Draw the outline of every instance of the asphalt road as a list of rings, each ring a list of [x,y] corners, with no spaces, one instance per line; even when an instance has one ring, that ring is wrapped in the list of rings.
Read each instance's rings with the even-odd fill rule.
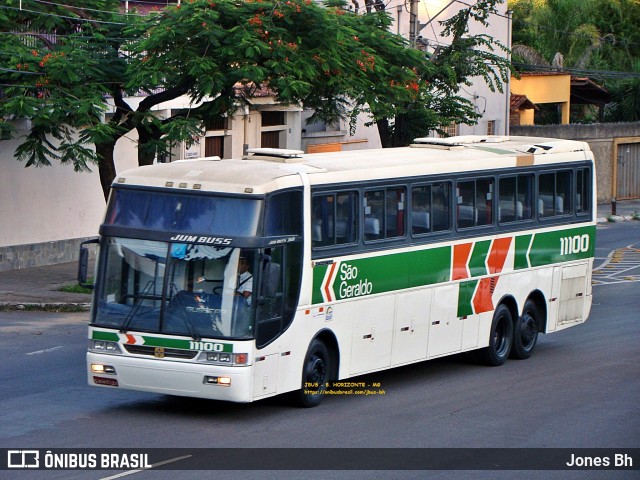
[[[86,343],[86,313],[0,312],[0,448],[149,448],[252,447],[365,448],[384,447],[465,448],[640,448],[640,282],[624,281],[594,285],[594,303],[589,321],[583,325],[540,338],[535,355],[524,361],[511,360],[499,368],[480,367],[460,355],[365,376],[353,380],[380,383],[385,395],[329,397],[316,409],[296,409],[279,397],[246,406],[125,391],[93,389],[86,385],[84,366]],[[316,471],[272,472],[250,471],[165,471],[149,470],[125,476],[133,480],[187,478],[243,479],[266,478],[446,479],[481,478],[566,479],[639,478],[636,471]],[[605,262],[612,250],[634,244],[640,249],[640,223],[634,222],[599,226],[595,263]],[[123,473],[119,471],[0,471],[0,477],[22,479],[105,479]],[[626,275],[640,274],[640,267],[631,266]]]

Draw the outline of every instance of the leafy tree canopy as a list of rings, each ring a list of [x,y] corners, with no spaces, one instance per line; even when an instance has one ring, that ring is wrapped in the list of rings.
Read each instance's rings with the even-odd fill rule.
[[[200,132],[202,118],[213,115],[231,114],[260,88],[268,87],[282,104],[302,104],[316,110],[316,117],[331,121],[367,111],[394,143],[407,142],[407,131],[424,133],[452,121],[472,123],[477,117],[470,102],[458,96],[459,88],[477,75],[498,89],[510,71],[507,62],[493,52],[494,44],[487,35],[468,36],[468,19],[485,22],[498,0],[481,0],[445,23],[452,42],[430,57],[408,46],[403,38],[389,31],[390,17],[383,11],[360,15],[348,11],[340,0],[320,5],[311,0],[192,0],[145,16],[121,13],[117,0],[87,0],[78,8],[47,2],[23,0],[21,11],[16,0],[8,0],[0,12],[0,22],[6,26],[0,34],[0,128],[11,133],[13,118],[30,119],[31,130],[15,154],[29,165],[49,165],[52,160],[71,164],[80,171],[97,162],[105,195],[116,173],[112,154],[117,140],[134,128],[139,132],[138,163],[147,164],[177,141],[187,141]],[[184,95],[191,97],[193,107],[161,120],[152,111],[156,105]],[[132,105],[127,97],[143,94],[141,102]]]

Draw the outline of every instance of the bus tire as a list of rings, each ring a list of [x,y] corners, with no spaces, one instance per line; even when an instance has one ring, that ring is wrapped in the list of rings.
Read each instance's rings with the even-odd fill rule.
[[[500,304],[495,311],[492,322],[488,347],[478,350],[476,356],[479,362],[491,366],[500,366],[506,361],[510,353],[513,337],[513,331],[514,327],[511,312],[505,304]]]
[[[512,348],[510,358],[521,359],[528,359],[532,354],[536,345],[538,337],[538,314],[536,304],[529,298],[525,303],[522,316],[515,320],[515,324]]]
[[[331,358],[328,350],[325,344],[321,341],[316,339],[311,344],[308,350],[303,366],[301,389],[298,396],[298,402],[301,406],[309,408],[319,405],[324,397],[327,384],[330,380],[331,364]]]

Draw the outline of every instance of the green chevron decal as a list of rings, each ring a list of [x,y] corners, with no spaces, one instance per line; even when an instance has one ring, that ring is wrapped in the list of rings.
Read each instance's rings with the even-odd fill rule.
[[[458,307],[457,316],[460,317],[469,316],[473,314],[472,301],[478,283],[478,279],[466,282],[461,282],[459,288]]]

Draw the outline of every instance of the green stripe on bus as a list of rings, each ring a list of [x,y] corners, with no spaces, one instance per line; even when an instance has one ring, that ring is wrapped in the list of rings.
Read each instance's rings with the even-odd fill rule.
[[[203,340],[196,341],[192,340],[167,338],[143,336],[144,346],[171,348],[189,350],[201,350],[233,353],[233,345],[219,342]],[[215,348],[207,348],[208,345],[215,345],[222,345],[222,347]]]
[[[406,267],[409,271],[408,288],[420,286],[446,282],[450,280],[451,276],[451,246],[430,249],[411,252],[407,254],[407,263]]]
[[[395,254],[341,261],[337,266],[323,264],[315,266],[313,273],[313,284],[312,303],[323,303],[323,291],[328,292],[333,299],[339,300],[445,282],[449,281],[451,268],[451,247],[447,246]],[[330,278],[326,278],[328,271],[332,267],[333,272]]]
[[[120,340],[118,335],[116,334],[118,333],[111,332],[99,331],[93,330],[92,333],[91,339],[93,340],[110,341],[117,342]]]
[[[570,261],[591,258],[594,254],[596,226],[588,226],[570,229],[540,233],[535,234],[528,257],[531,267],[535,267]],[[526,268],[526,265],[517,265],[516,268]]]
[[[451,280],[452,245],[348,260],[337,260],[333,263],[316,265],[313,270],[313,280],[312,303],[317,304],[358,297],[447,282]],[[516,270],[590,258],[594,255],[596,226],[587,226],[554,231],[520,235],[515,235],[513,265]],[[486,261],[491,245],[491,240],[475,241],[468,264],[470,277],[478,277],[487,275]],[[471,306],[462,308],[465,312]],[[511,269],[508,264],[505,269]]]
[[[141,336],[131,333],[130,335],[137,337],[142,338],[144,346],[171,348],[189,350],[197,350],[221,352],[233,353],[233,345],[225,343],[207,340],[194,341],[189,339],[181,339],[146,336]],[[93,330],[91,336],[91,340],[96,340],[120,342],[121,338],[117,333]]]

